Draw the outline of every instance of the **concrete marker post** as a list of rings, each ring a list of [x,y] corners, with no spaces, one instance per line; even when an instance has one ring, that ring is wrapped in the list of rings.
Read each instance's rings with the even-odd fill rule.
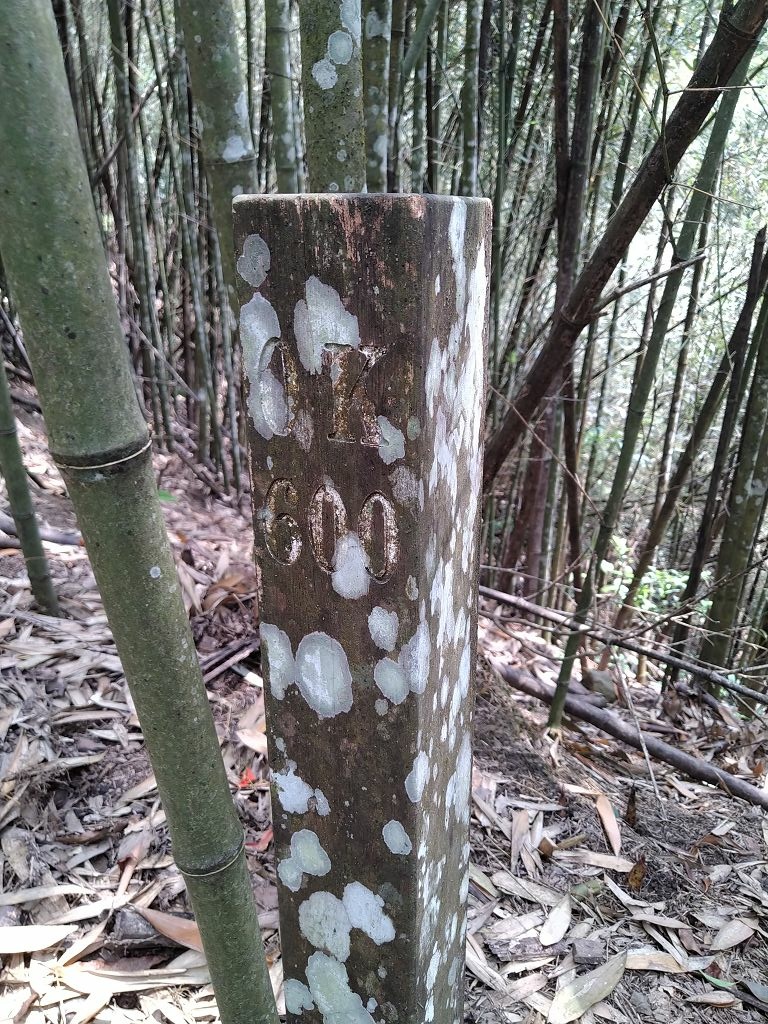
[[[463,1017],[462,987],[468,878],[471,765],[471,681],[474,673],[490,213],[488,200],[404,195],[239,196],[233,207],[257,556],[261,579],[260,611],[286,1000],[289,1019],[315,1024],[457,1024]]]

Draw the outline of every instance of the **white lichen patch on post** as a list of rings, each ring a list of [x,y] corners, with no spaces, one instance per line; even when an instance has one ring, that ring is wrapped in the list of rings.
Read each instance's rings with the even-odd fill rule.
[[[330,859],[320,843],[318,836],[312,830],[302,829],[292,835],[290,843],[291,855],[278,863],[277,872],[282,883],[293,892],[299,891],[303,882],[304,874],[322,877],[331,870],[331,863]]]
[[[390,473],[389,478],[392,485],[393,496],[397,502],[403,505],[415,514],[423,510],[425,497],[423,480],[417,480],[415,473],[406,466],[398,466]]]
[[[429,767],[428,755],[422,750],[414,760],[412,768],[405,781],[405,789],[409,799],[414,803],[418,803],[421,800],[428,777]]]
[[[380,441],[378,449],[381,459],[388,465],[405,457],[405,439],[403,433],[385,417],[380,415],[377,419],[380,435]]]
[[[324,633],[318,631],[305,636],[299,643],[296,655],[296,670],[298,687],[307,704],[315,710],[320,718],[329,718],[350,710],[353,701],[352,679],[346,654],[338,641]]]
[[[412,850],[412,843],[404,827],[399,821],[392,819],[385,824],[382,830],[383,839],[390,852],[396,855],[402,856],[410,854]]]
[[[382,650],[390,652],[394,650],[397,640],[399,625],[399,619],[396,611],[388,611],[380,606],[374,606],[368,617],[368,624],[369,632],[374,643]]]
[[[266,670],[271,692],[276,699],[282,700],[285,696],[288,687],[296,681],[296,668],[289,637],[283,630],[273,624],[262,622],[260,626],[260,633],[262,657],[262,668]]]
[[[390,942],[395,938],[395,929],[391,918],[383,911],[384,900],[361,883],[356,881],[345,885],[342,901],[352,926],[361,930],[378,945]]]
[[[258,288],[264,282],[271,265],[271,256],[266,242],[259,234],[255,233],[246,237],[243,247],[243,252],[237,259],[236,268],[241,277],[254,288]]]
[[[395,929],[392,920],[384,911],[384,900],[358,881],[345,886],[342,899],[327,891],[315,892],[300,904],[298,915],[300,931],[315,948],[329,954],[338,961],[346,961],[350,954],[350,933],[353,928],[361,930],[379,946],[395,939]]]
[[[284,772],[272,772],[272,777],[276,787],[281,806],[285,812],[301,814],[306,813],[310,808],[310,802],[314,799],[316,812],[323,817],[330,813],[329,802],[320,788],[313,788],[296,773],[297,766],[295,761],[287,760]]]
[[[399,705],[407,698],[410,689],[407,678],[401,666],[391,659],[386,657],[379,660],[374,669],[374,680],[381,693],[394,704]]]
[[[324,1024],[375,1024],[373,1017],[366,1009],[360,996],[351,990],[347,970],[338,960],[321,952],[316,952],[309,957],[306,970],[306,975],[309,988],[316,1005],[323,1017]]]
[[[430,664],[430,649],[431,645],[429,627],[426,621],[422,602],[421,619],[414,634],[403,647],[399,656],[398,661],[404,673],[411,691],[417,694],[424,694],[429,676]]]
[[[350,955],[350,932],[352,927],[345,904],[330,892],[321,891],[314,893],[299,906],[299,926],[303,935],[316,949],[323,950],[340,961],[345,961]]]
[[[471,782],[472,762],[471,742],[469,733],[465,733],[456,765],[455,771],[448,781],[445,797],[445,826],[448,827],[452,813],[460,823],[469,822],[469,803]]]
[[[299,357],[304,368],[312,374],[319,374],[322,369],[322,353],[327,348],[338,347],[359,348],[360,337],[357,317],[346,310],[337,291],[332,287],[323,283],[314,275],[306,281],[305,298],[297,301],[294,312],[294,329]]]
[[[389,709],[389,704],[386,699],[378,698],[374,703],[374,708],[377,714],[381,717],[385,716]]]
[[[336,544],[333,561],[332,584],[334,590],[341,596],[348,599],[357,599],[367,595],[370,586],[369,563],[368,557],[357,533],[349,532],[339,538]]]
[[[314,1001],[310,991],[306,985],[298,980],[289,978],[284,980],[284,994],[286,1010],[291,1014],[298,1015],[302,1013],[305,1009],[310,1010],[314,1008]]]
[[[286,434],[290,417],[289,403],[283,384],[271,371],[270,364],[276,345],[282,335],[277,315],[271,304],[261,294],[255,294],[251,300],[240,308],[240,332],[244,370],[249,382],[248,407],[255,430],[266,440],[270,440],[273,436]]]

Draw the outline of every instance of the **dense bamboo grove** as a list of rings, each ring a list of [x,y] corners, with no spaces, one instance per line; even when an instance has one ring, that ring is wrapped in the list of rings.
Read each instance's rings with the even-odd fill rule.
[[[221,493],[245,489],[238,404],[238,360],[227,293],[232,277],[229,201],[238,191],[417,191],[485,195],[494,203],[484,539],[485,583],[542,605],[625,629],[644,629],[682,654],[764,680],[768,626],[765,506],[768,472],[768,262],[764,250],[765,183],[760,156],[766,142],[764,0],[742,0],[725,14],[680,0],[672,4],[557,0],[366,0],[347,42],[325,43],[339,4],[278,0],[188,4],[160,0],[52,0],[71,98],[133,375],[156,445],[176,452]],[[14,326],[13,296],[3,290],[2,350],[11,375],[29,370],[21,336]],[[562,680],[579,654],[578,635],[567,641]],[[330,77],[344,88],[324,90]]]

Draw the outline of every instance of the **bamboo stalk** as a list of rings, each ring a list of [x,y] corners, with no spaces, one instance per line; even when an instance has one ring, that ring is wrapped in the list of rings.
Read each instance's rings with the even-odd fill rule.
[[[25,332],[54,457],[66,479],[149,750],[170,829],[176,861],[185,878],[200,929],[223,1022],[278,1024],[245,861],[243,834],[229,792],[209,705],[158,502],[145,421],[137,404],[66,83],[52,12],[48,0],[8,0],[0,6],[0,87],[8,114],[0,118],[0,202],[6,269]]]
[[[195,104],[203,127],[202,144],[211,191],[212,203],[227,287],[233,290],[235,277],[231,221],[231,200],[237,194],[256,191],[256,159],[249,120],[247,86],[240,59],[237,25],[231,0],[178,0],[178,14],[183,32]]]
[[[269,81],[269,91],[273,133],[273,144],[278,191],[282,193],[299,192],[298,166],[293,104],[290,47],[291,10],[290,0],[268,0],[265,4],[265,71]]]
[[[43,612],[56,616],[59,612],[58,602],[51,578],[47,559],[43,547],[29,489],[17,433],[9,386],[4,367],[0,361],[0,470],[5,480],[9,506],[26,565],[33,596]]]
[[[360,7],[353,4],[339,4],[338,0],[299,0],[301,29],[302,81],[306,114],[307,160],[310,190],[316,192],[362,192],[366,182],[365,126],[363,107],[363,90]]]
[[[363,0],[363,64],[365,96],[367,180],[368,192],[385,192],[387,188],[388,109],[389,98],[388,93],[392,7],[392,0]]]

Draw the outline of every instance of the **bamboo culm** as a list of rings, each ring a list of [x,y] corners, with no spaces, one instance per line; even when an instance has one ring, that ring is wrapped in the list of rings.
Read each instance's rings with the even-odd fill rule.
[[[183,873],[197,919],[224,1024],[278,1024],[245,858],[242,828],[234,809],[156,491],[146,425],[137,402],[67,86],[52,10],[47,0],[8,0],[0,6],[0,90],[11,116],[0,117],[0,210],[5,268],[25,335],[54,458],[65,477],[149,750],[172,837],[175,860]]]
[[[4,366],[0,362],[0,471],[4,477],[10,510],[25,561],[33,596],[40,609],[47,614],[58,615],[59,611],[57,596],[53,586],[48,563],[42,543],[31,497],[16,428],[10,390]]]

